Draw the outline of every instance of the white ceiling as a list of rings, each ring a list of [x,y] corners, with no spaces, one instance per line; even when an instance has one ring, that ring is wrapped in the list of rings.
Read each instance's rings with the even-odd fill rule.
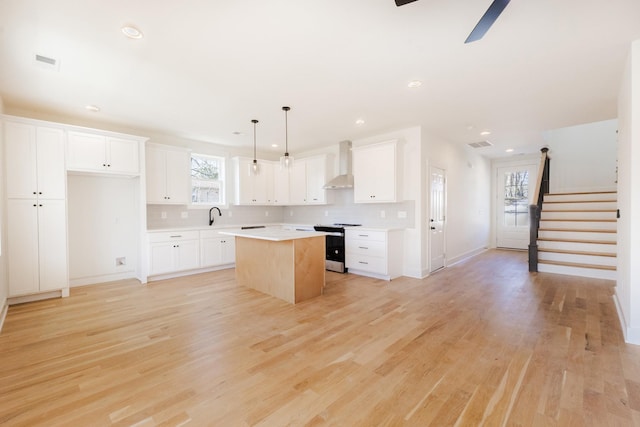
[[[227,145],[252,146],[252,119],[258,119],[258,150],[272,150],[269,144],[284,142],[284,105],[289,105],[289,148],[292,153],[419,124],[428,132],[462,145],[488,138],[496,147],[482,150],[489,156],[503,155],[507,147],[517,152],[536,152],[544,143],[544,130],[615,118],[619,85],[630,42],[640,38],[640,0],[513,0],[484,38],[467,46],[463,42],[492,0],[422,0],[397,8],[393,0],[108,0],[0,0],[0,94],[7,110],[51,114]],[[60,60],[58,72],[35,65],[35,53]],[[145,35],[141,40],[126,39],[119,29],[125,24],[137,26]],[[423,86],[409,90],[407,83],[417,78]],[[101,107],[96,114],[85,110],[88,103]],[[487,128],[493,132],[486,138],[478,134]]]

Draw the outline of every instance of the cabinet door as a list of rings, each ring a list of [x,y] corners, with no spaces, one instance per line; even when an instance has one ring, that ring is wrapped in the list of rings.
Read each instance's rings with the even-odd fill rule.
[[[326,195],[323,187],[326,183],[327,179],[326,172],[326,157],[323,156],[306,159],[306,201],[310,204],[322,204],[326,202]]]
[[[214,266],[222,264],[222,248],[221,243],[223,239],[211,237],[212,238],[205,238],[201,239],[201,267],[207,267]]]
[[[395,143],[389,143],[387,144],[379,144],[369,147],[363,147],[353,151],[354,191],[354,201],[358,203],[396,202],[396,185],[397,180],[396,171],[396,148]]]
[[[18,123],[8,122],[4,122],[6,180],[8,184],[6,188],[8,198],[31,198],[36,197],[38,189],[37,174],[36,139],[36,130],[35,126]]]
[[[7,204],[7,230],[8,238],[7,242],[8,256],[9,296],[14,296],[39,292],[38,244],[38,225],[37,221],[38,209],[36,201],[24,199],[8,199]]]
[[[107,138],[108,156],[108,168],[110,172],[116,173],[131,174],[135,175],[139,174],[139,154],[138,141],[109,137]]]
[[[253,175],[254,185],[254,199],[256,204],[267,205],[272,203],[273,191],[273,175],[272,164],[265,162],[260,162],[260,169],[258,175]]]
[[[106,140],[104,136],[100,135],[76,132],[68,132],[67,165],[67,170],[92,171],[104,172],[107,167],[106,150]]]
[[[306,179],[306,165],[304,160],[295,160],[293,167],[289,169],[290,183],[290,204],[297,205],[305,204],[307,197],[306,192],[307,188]]]
[[[199,240],[184,240],[176,242],[176,270],[184,270],[195,269],[200,266],[199,251]]]
[[[66,228],[66,204],[64,200],[39,200],[37,211],[38,213],[39,280],[39,291],[45,291],[57,290],[68,287],[67,237]]]
[[[236,192],[235,196],[237,205],[245,205],[254,204],[254,176],[251,175],[250,168],[251,163],[249,159],[239,158],[235,158],[234,161],[236,186],[235,184]]]
[[[285,168],[282,168],[278,165],[272,165],[273,177],[273,191],[272,202],[277,205],[285,205],[289,204],[290,199],[289,194],[289,169]]]
[[[152,243],[149,247],[149,275],[155,275],[171,272],[175,270],[174,251],[175,242],[163,242],[161,243]]]
[[[188,204],[190,201],[190,184],[191,180],[190,169],[190,153],[186,151],[180,151],[166,150],[166,191],[167,199],[166,203],[177,204]]]
[[[63,132],[61,129],[38,127],[36,132],[36,136],[38,197],[41,199],[66,199],[66,185],[65,152]],[[63,225],[63,230],[67,227]]]
[[[226,264],[235,263],[235,237],[229,236],[221,240],[221,264]]]
[[[147,203],[166,203],[166,151],[149,147],[146,151],[146,193]]]

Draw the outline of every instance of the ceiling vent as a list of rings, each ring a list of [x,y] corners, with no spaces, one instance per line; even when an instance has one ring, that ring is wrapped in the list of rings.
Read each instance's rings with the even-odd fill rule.
[[[34,54],[34,60],[35,64],[43,68],[59,71],[59,60],[44,55]]]
[[[485,141],[470,143],[468,145],[473,148],[479,148],[492,146],[494,145],[490,142],[485,140]]]

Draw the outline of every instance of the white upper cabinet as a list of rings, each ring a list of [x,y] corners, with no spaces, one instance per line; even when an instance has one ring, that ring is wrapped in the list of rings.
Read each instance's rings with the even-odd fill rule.
[[[320,155],[301,159],[296,159],[293,166],[289,172],[290,182],[290,205],[313,204],[327,204],[326,192],[323,188],[327,181],[329,176],[328,170],[329,164],[327,155]]]
[[[66,178],[64,155],[64,134],[62,129],[45,127],[8,121],[4,123],[6,167],[7,179],[7,198],[18,198],[65,199]]]
[[[146,182],[147,204],[188,204],[190,200],[190,152],[187,150],[177,149],[156,145],[148,144],[146,152]]]
[[[259,166],[259,170],[258,174],[252,174],[251,171],[253,160],[249,158],[235,157],[233,160],[235,184],[235,204],[240,205],[267,205],[272,203],[273,191],[273,168],[271,163],[262,160],[258,161]]]
[[[289,169],[285,168],[281,168],[277,162],[276,164],[272,164],[273,184],[273,191],[272,198],[273,204],[278,205],[286,205],[290,204],[289,172]]]
[[[398,202],[398,145],[396,140],[387,142],[357,147],[352,149],[353,159],[354,189],[354,203],[375,203]]]
[[[139,139],[132,138],[130,139],[104,135],[97,133],[70,131],[68,135],[67,150],[67,169],[73,171],[128,175],[139,175]]]

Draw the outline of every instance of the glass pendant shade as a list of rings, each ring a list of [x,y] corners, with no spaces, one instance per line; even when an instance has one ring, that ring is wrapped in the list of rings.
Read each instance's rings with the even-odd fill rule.
[[[293,165],[294,158],[289,155],[288,148],[288,118],[287,114],[290,109],[291,108],[287,106],[283,106],[282,109],[285,113],[285,151],[284,155],[280,157],[280,167],[283,169],[291,168]]]
[[[258,122],[258,120],[254,119],[250,121],[253,123],[254,142],[253,147],[254,149],[254,153],[253,160],[250,166],[249,173],[251,175],[258,175],[260,171],[259,165],[257,161],[256,154],[256,126]]]

